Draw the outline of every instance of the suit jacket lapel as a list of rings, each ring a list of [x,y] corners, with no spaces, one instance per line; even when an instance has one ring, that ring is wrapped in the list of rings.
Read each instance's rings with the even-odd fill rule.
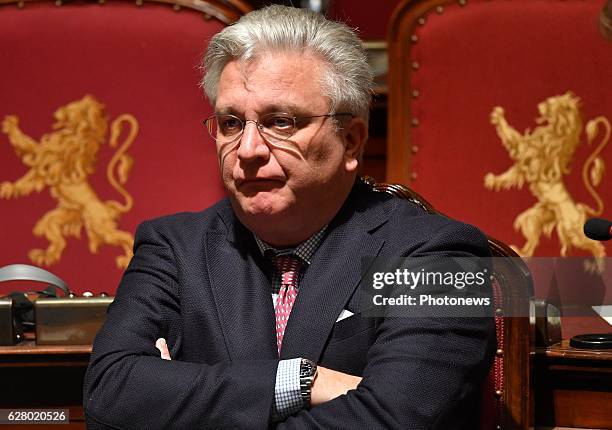
[[[372,232],[389,218],[380,205],[370,208],[366,211],[355,210],[355,196],[352,196],[330,227],[329,233],[317,251],[310,266],[300,284],[298,295],[290,316],[283,340],[281,358],[305,357],[318,361],[322,353],[326,341],[338,317],[354,292],[362,276],[362,258],[377,256],[384,242]]]
[[[219,212],[227,230],[210,231],[206,238],[206,255],[210,282],[222,329],[230,357],[236,360],[274,358],[278,357],[276,349],[274,312],[271,296],[270,282],[260,267],[264,262],[259,259],[259,253],[253,251],[254,242],[252,236],[235,218],[229,205]]]

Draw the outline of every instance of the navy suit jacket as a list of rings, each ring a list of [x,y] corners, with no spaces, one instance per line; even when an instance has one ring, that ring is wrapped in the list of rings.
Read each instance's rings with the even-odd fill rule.
[[[357,184],[327,230],[326,235],[305,274],[285,332],[281,358],[305,357],[332,369],[363,376],[363,381],[356,390],[276,424],[270,422],[278,357],[276,350],[274,311],[271,296],[268,261],[262,258],[251,233],[237,220],[227,199],[200,213],[183,213],[143,223],[136,233],[135,254],[121,282],[106,321],[96,338],[84,388],[84,405],[89,428],[184,429],[207,428],[264,429],[268,427],[306,429],[392,429],[474,429],[478,419],[478,389],[488,370],[494,349],[494,326],[489,318],[365,318],[359,315],[359,285],[362,257],[385,256],[459,256],[488,255],[487,239],[474,227],[424,212],[409,202],[369,190],[365,185]],[[167,338],[173,361],[162,360],[154,344],[158,337]],[[336,322],[343,309],[356,314]]]

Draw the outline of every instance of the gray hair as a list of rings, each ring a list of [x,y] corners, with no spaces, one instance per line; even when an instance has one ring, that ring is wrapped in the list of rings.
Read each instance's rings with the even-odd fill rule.
[[[323,74],[321,84],[324,93],[329,97],[331,112],[349,112],[368,121],[373,83],[373,78],[362,44],[356,33],[345,24],[328,20],[322,15],[308,10],[277,5],[273,5],[249,13],[234,24],[225,28],[211,39],[202,64],[205,73],[201,85],[212,104],[216,102],[218,81],[225,66],[231,61],[239,59],[248,61],[263,53],[283,51],[313,54],[322,59],[327,69]]]

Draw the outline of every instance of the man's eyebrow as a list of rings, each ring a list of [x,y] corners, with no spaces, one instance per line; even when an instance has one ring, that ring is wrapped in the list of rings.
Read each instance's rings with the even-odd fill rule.
[[[303,106],[291,103],[284,104],[277,104],[266,107],[261,113],[263,114],[279,112],[286,113],[290,114],[294,116],[302,116],[308,114],[308,112]]]
[[[293,116],[308,116],[313,114],[310,111],[304,108],[303,106],[291,103],[285,103],[281,104],[275,104],[266,106],[264,109],[259,110],[259,116],[272,113],[285,113],[289,114]],[[236,109],[232,107],[228,106],[229,107],[222,107],[215,109],[214,113],[217,115],[234,115],[239,117],[243,117],[243,113]]]
[[[215,115],[227,115],[229,114],[237,116],[239,115],[237,111],[234,109],[230,107],[222,107],[224,108],[215,109],[214,111]]]

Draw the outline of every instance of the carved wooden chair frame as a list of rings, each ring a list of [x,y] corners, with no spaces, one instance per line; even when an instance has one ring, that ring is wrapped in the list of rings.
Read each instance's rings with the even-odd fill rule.
[[[184,8],[192,9],[203,14],[204,19],[209,20],[214,18],[227,25],[236,21],[244,14],[250,12],[253,8],[247,1],[243,0],[134,0],[133,3],[138,7],[142,7],[147,3],[162,3],[167,4],[177,12]],[[0,5],[14,5],[19,8],[27,7],[27,4],[36,2],[41,4],[45,0],[0,0]],[[54,0],[54,5],[60,7],[64,4],[87,4],[96,3],[96,1],[74,1]],[[127,2],[130,0],[110,0],[109,3],[116,2]],[[108,2],[106,0],[97,0],[98,4],[103,5]]]

